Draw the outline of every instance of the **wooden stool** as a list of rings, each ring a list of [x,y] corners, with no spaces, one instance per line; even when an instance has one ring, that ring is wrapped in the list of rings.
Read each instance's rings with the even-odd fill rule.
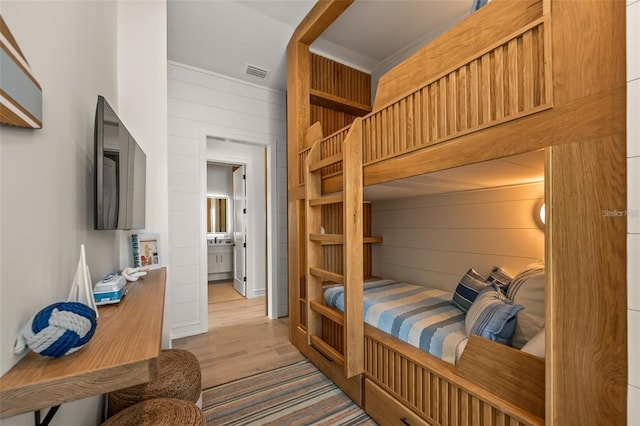
[[[193,403],[179,399],[171,398],[157,398],[140,402],[119,412],[102,424],[104,426],[204,426],[205,422],[203,414],[200,408]]]
[[[123,410],[140,402],[157,398],[174,398],[195,403],[199,400],[202,391],[201,384],[201,372],[199,363],[194,354],[184,350],[169,349],[161,351],[158,361],[158,376],[156,380],[109,393],[107,400],[107,414],[108,418]]]

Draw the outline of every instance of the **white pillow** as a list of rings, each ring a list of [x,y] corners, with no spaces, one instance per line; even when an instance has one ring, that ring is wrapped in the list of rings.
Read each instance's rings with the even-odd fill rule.
[[[522,348],[522,351],[533,355],[541,358],[545,358],[545,328],[541,328]]]
[[[465,337],[464,339],[459,342],[456,348],[454,363],[455,365],[459,361],[468,343],[469,339],[469,337]]]
[[[520,349],[539,331],[544,327],[545,321],[545,284],[544,265],[536,263],[527,266],[518,274],[514,278],[507,291],[507,298],[511,299],[513,303],[521,305],[524,309],[518,313],[516,325],[511,344],[514,347]]]

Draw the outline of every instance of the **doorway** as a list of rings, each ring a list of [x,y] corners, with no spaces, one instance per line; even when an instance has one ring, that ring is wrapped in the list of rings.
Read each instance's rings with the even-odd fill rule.
[[[269,178],[268,165],[265,161],[265,155],[269,155],[269,147],[239,141],[207,137],[202,160],[235,168],[236,184],[230,186],[238,188],[244,187],[245,193],[233,194],[233,188],[229,193],[230,211],[229,215],[230,229],[228,236],[233,245],[234,270],[229,280],[239,293],[243,293],[247,299],[265,298],[265,312],[269,308],[266,304],[266,294],[271,292],[273,270],[266,266],[272,264],[270,247],[275,244],[272,231],[273,227],[270,223],[273,219],[272,213],[268,210],[269,185],[276,183]],[[241,228],[240,224],[244,224],[244,232]],[[202,284],[206,287],[207,280]],[[237,183],[243,181],[244,185]]]
[[[242,164],[227,164],[207,161],[206,211],[207,269],[207,278],[209,294],[211,300],[211,284],[230,282],[232,288],[243,297],[247,296],[246,288],[247,284],[246,265],[246,218],[247,214],[246,203],[246,166]]]

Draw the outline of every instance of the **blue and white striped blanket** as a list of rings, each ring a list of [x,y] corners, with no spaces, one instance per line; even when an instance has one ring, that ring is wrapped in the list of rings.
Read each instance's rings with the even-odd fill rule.
[[[456,362],[456,351],[460,342],[466,339],[465,324],[465,313],[451,304],[452,294],[439,290],[385,279],[364,282],[364,321],[377,328],[452,364]],[[332,285],[324,288],[325,304],[340,311],[344,312],[344,293],[342,285]]]

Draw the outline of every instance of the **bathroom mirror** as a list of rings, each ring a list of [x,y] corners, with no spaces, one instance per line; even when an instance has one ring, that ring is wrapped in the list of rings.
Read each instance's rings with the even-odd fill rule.
[[[207,228],[207,233],[228,233],[228,198],[224,197],[208,196],[206,204]]]

